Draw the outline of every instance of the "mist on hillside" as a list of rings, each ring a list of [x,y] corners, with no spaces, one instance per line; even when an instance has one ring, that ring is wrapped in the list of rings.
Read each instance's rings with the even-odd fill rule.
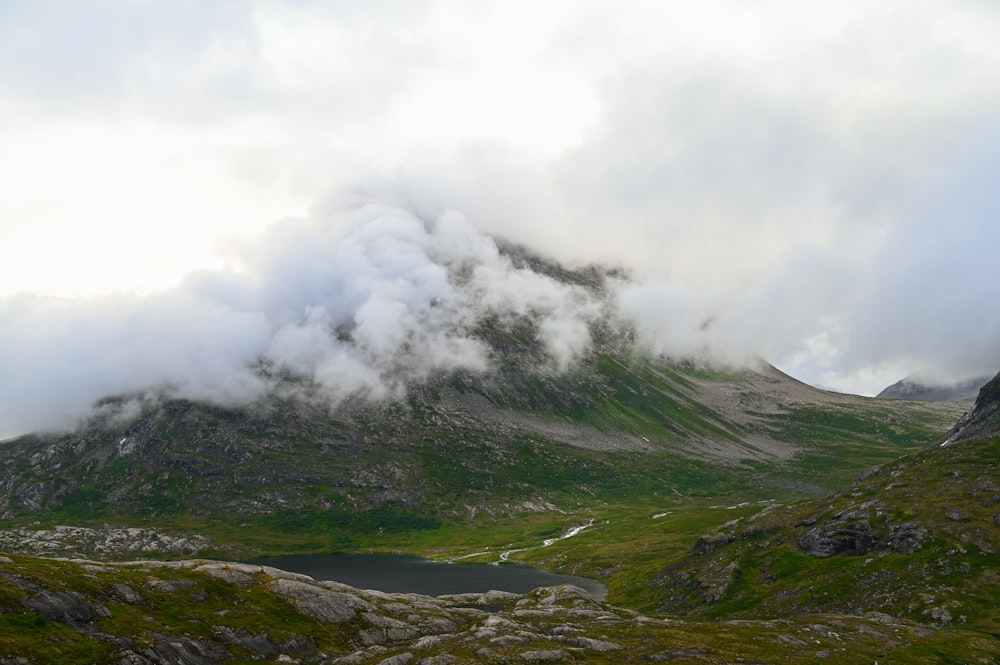
[[[704,324],[710,314],[653,285],[608,275],[587,286],[547,276],[499,249],[498,242],[452,211],[428,220],[397,204],[368,201],[321,219],[286,220],[273,226],[261,240],[233,249],[227,269],[191,273],[174,289],[146,296],[117,294],[73,301],[24,295],[4,301],[0,313],[6,327],[2,374],[19,380],[5,383],[1,415],[7,435],[40,428],[68,426],[88,413],[97,401],[109,395],[155,393],[235,405],[259,398],[279,382],[308,386],[312,396],[334,407],[349,398],[378,401],[402,398],[409,383],[451,371],[488,372],[492,364],[490,348],[474,331],[489,315],[498,326],[526,317],[533,322],[548,363],[542,371],[566,371],[591,345],[591,327],[596,321],[615,322],[638,334],[639,344],[655,352],[701,353],[712,335]],[[637,324],[648,313],[648,325]]]
[[[641,352],[734,366],[795,352],[803,344],[838,343],[824,328],[824,315],[815,304],[830,303],[835,284],[809,283],[780,265],[769,277],[738,291],[687,288],[682,284],[635,275],[620,266],[592,268],[596,283],[584,284],[547,275],[501,249],[505,241],[486,234],[459,212],[444,209],[432,217],[396,196],[368,194],[303,219],[287,219],[272,226],[262,238],[230,247],[226,268],[193,272],[174,288],[148,295],[114,294],[82,299],[62,299],[23,295],[0,301],[0,320],[4,325],[3,384],[0,415],[4,435],[72,426],[104,396],[153,393],[237,405],[260,398],[280,381],[308,386],[312,397],[334,407],[348,399],[380,401],[402,398],[409,383],[452,371],[489,372],[492,367],[491,351],[475,328],[488,318],[501,326],[526,317],[532,321],[548,362],[539,371],[565,371],[592,346],[591,331],[596,321],[619,327]]]
[[[104,395],[156,391],[236,403],[259,396],[283,376],[314,385],[320,400],[394,399],[409,381],[452,370],[488,371],[492,360],[473,322],[532,316],[548,358],[544,371],[566,370],[587,347],[593,320],[613,320],[649,352],[735,363],[759,356],[814,386],[872,395],[915,372],[935,384],[994,374],[1000,367],[1000,225],[995,183],[1000,164],[1000,13],[993,3],[964,0],[920,4],[762,2],[663,3],[586,0],[571,3],[431,2],[326,3],[309,1],[138,3],[13,3],[0,22],[0,250],[0,436],[70,423]],[[536,275],[498,250],[494,237],[571,268],[594,264],[614,271],[600,291]]]

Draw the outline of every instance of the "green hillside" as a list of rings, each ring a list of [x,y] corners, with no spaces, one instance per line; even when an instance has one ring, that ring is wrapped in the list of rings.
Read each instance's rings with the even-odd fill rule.
[[[423,552],[497,546],[497,538],[532,538],[535,530],[557,529],[610,509],[644,512],[678,505],[787,499],[830,491],[856,478],[864,469],[925,445],[953,423],[963,407],[954,405],[879,401],[816,391],[772,370],[712,371],[639,356],[611,352],[592,355],[568,371],[508,369],[496,375],[448,377],[412,390],[406,402],[375,406],[357,405],[336,412],[294,396],[278,396],[238,410],[179,400],[146,403],[143,413],[128,420],[95,420],[74,434],[31,436],[0,443],[5,475],[0,511],[9,526],[102,525],[145,527],[210,536],[216,554],[276,553],[301,550],[402,549]]]

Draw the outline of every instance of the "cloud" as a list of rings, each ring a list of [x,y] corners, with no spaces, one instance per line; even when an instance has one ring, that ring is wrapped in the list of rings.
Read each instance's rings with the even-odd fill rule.
[[[0,395],[0,419],[7,435],[35,428],[66,426],[89,412],[95,403],[108,395],[158,393],[231,404],[250,402],[275,389],[287,389],[291,378],[297,390],[335,406],[352,399],[379,400],[401,398],[410,383],[453,371],[484,372],[492,366],[491,349],[474,331],[489,316],[500,326],[526,316],[537,323],[539,339],[555,366],[564,368],[590,345],[590,326],[607,308],[596,293],[516,266],[490,239],[455,212],[427,221],[407,209],[375,201],[322,218],[286,221],[273,226],[261,242],[234,251],[238,267],[193,273],[176,288],[142,297],[113,295],[74,301],[21,295],[0,300],[5,349],[0,359],[0,371],[7,379]]]
[[[0,321],[4,342],[0,371],[6,376],[0,396],[5,435],[45,426],[62,426],[88,411],[95,400],[110,395],[172,387],[189,396],[227,401],[243,399],[260,391],[259,381],[247,370],[267,332],[265,321],[256,313],[240,312],[198,300],[178,290],[149,300],[116,295],[75,302],[35,296],[21,296],[0,300]]]
[[[3,427],[12,431],[50,421],[46,413],[79,413],[102,394],[172,385],[179,392],[243,399],[268,387],[248,366],[271,363],[316,384],[330,400],[398,395],[404,382],[455,369],[482,370],[490,354],[470,331],[483,311],[538,316],[542,342],[556,366],[566,366],[587,346],[590,322],[613,314],[631,318],[645,346],[667,354],[762,355],[809,382],[870,394],[915,370],[946,377],[993,373],[1000,364],[996,204],[991,193],[1000,163],[999,11],[989,3],[922,1],[910,5],[717,0],[685,6],[659,2],[487,3],[456,0],[369,3],[243,2],[148,4],[105,0],[89,4],[7,2],[0,13],[0,163],[0,243],[3,247],[0,369],[30,389],[4,388]],[[603,298],[512,267],[491,238],[515,241],[574,267],[597,261],[634,275]],[[59,301],[12,291],[105,294]]]

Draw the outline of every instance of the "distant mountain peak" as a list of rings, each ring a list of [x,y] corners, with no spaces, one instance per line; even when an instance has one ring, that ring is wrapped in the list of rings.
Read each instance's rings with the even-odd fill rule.
[[[955,402],[972,401],[976,396],[980,388],[990,380],[990,375],[985,375],[968,379],[955,383],[948,383],[936,382],[917,375],[911,375],[885,388],[876,397],[886,399],[897,399],[942,402]]]

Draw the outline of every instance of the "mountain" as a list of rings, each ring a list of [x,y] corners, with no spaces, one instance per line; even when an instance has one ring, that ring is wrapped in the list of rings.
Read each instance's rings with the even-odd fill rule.
[[[870,471],[864,478],[832,496],[778,506],[727,523],[700,538],[686,555],[654,578],[661,609],[693,617],[786,618],[819,611],[861,616],[873,612],[942,627],[953,626],[995,635],[1000,624],[1000,579],[995,565],[1000,542],[1000,381],[1000,374],[981,389],[974,405],[946,437],[930,446]]]
[[[108,397],[97,404],[93,415],[70,432],[34,434],[0,442],[0,663],[211,663],[260,661],[401,665],[562,661],[603,663],[872,662],[934,663],[958,655],[971,662],[997,661],[997,504],[997,381],[987,384],[970,413],[962,404],[864,398],[816,390],[761,362],[742,369],[658,356],[645,351],[628,324],[605,315],[588,321],[589,346],[567,358],[545,340],[549,320],[529,308],[519,312],[482,311],[462,332],[489,357],[489,366],[451,369],[412,360],[405,342],[393,358],[407,373],[405,388],[380,399],[332,399],[317,381],[263,360],[255,368],[270,390],[250,404],[211,403],[164,392]],[[571,587],[438,598],[366,591],[230,560],[261,555],[336,551],[417,553],[445,560],[516,561],[597,578],[609,586],[608,604]],[[606,288],[607,272],[572,271],[507,247],[516,267],[596,295]],[[350,327],[316,327],[343,347],[356,344]]]
[[[995,565],[1000,487],[994,482],[999,440],[1000,378],[987,386],[963,423],[980,434],[928,448],[871,471],[866,479],[831,498],[779,505],[722,524],[666,570],[639,583],[659,594],[661,606],[687,616],[664,616],[597,601],[573,586],[542,588],[523,594],[492,592],[436,597],[367,591],[258,565],[201,560],[121,562],[0,555],[0,653],[5,663],[103,663],[208,665],[260,661],[386,665],[539,662],[637,663],[856,662],[996,662],[1000,649],[996,635],[998,598]],[[180,465],[166,447],[184,440],[219,441],[222,452],[247,448],[250,460],[263,453],[272,465],[295,450],[275,438],[269,446],[225,445],[226,433],[283,432],[297,422],[301,435],[320,436],[319,417],[298,403],[279,419],[277,405],[253,427],[240,419],[254,416],[185,403],[164,403],[106,433],[129,434],[114,443],[118,456],[101,464],[100,427],[43,448],[58,472],[65,464],[79,471],[136,459],[146,450],[161,475]],[[714,403],[736,401],[756,415],[768,406],[789,419],[800,435],[808,424],[826,446],[857,443],[846,427],[862,420],[855,400],[811,391],[773,371],[720,378],[689,369],[684,376]],[[620,507],[584,535],[561,540],[556,559],[573,549],[592,566],[605,566],[605,547],[640,564],[648,558],[673,559],[670,548],[651,548]],[[196,539],[169,539],[153,529],[37,529],[37,523],[20,536],[59,545],[52,532],[85,539],[102,530],[107,538],[186,555],[205,546]],[[687,495],[676,508],[681,517],[660,533],[683,531],[684,520],[742,510],[741,506],[680,507],[699,500]],[[296,457],[299,466],[317,471],[329,458]],[[489,423],[505,414],[523,424],[524,412],[496,407]],[[623,462],[638,450],[595,450]],[[593,478],[592,499],[611,491]],[[637,457],[645,465],[660,458],[646,450]],[[714,488],[715,495],[732,496],[732,486]],[[812,465],[822,459],[800,443]],[[651,522],[664,524],[673,517],[657,513]],[[427,524],[395,524],[417,532]],[[763,416],[742,423],[778,423]],[[760,472],[760,458],[742,458]],[[860,401],[881,408],[900,404]],[[447,429],[455,420],[435,422]]]
[[[951,384],[942,384],[930,383],[916,376],[909,376],[883,389],[877,396],[878,398],[889,399],[960,402],[973,401],[981,387],[990,380],[989,376],[978,377]]]
[[[171,526],[184,533],[205,528],[221,547],[248,545],[246,534],[292,533],[297,546],[350,549],[370,545],[374,535],[435,531],[446,525],[487,524],[513,515],[570,513],[612,503],[731,495],[751,499],[813,495],[838,487],[865,468],[926,444],[954,423],[962,408],[949,404],[893,403],[821,391],[800,383],[761,361],[745,369],[652,355],[638,338],[637,324],[617,313],[612,293],[624,276],[595,266],[572,270],[516,246],[480,238],[474,252],[429,252],[417,273],[405,272],[381,286],[407,292],[395,305],[371,294],[353,309],[335,298],[287,324],[275,334],[271,350],[231,379],[265,387],[250,403],[196,400],[171,389],[107,397],[97,403],[92,416],[68,433],[28,435],[0,443],[0,516],[14,525]],[[220,532],[219,524],[246,524],[247,533]],[[332,277],[327,290],[337,293],[347,287]],[[436,288],[417,288],[428,275]],[[273,548],[264,537],[252,547]]]
[[[525,332],[497,326],[488,332],[502,369],[491,375],[454,374],[412,387],[405,401],[375,405],[359,403],[333,410],[290,391],[239,409],[176,399],[150,399],[137,403],[108,399],[100,415],[68,434],[26,436],[1,443],[0,514],[14,526],[30,523],[167,527],[211,535],[219,547],[275,549],[267,534],[279,534],[286,546],[350,550],[407,534],[469,524],[486,526],[515,515],[547,515],[550,519],[610,503],[643,503],[671,497],[693,499],[729,494],[747,499],[803,496],[831,490],[869,467],[935,440],[959,415],[959,406],[889,402],[818,391],[764,365],[755,370],[719,370],[644,356],[606,345],[563,372],[548,369],[536,358]],[[253,526],[235,532],[219,524]]]

